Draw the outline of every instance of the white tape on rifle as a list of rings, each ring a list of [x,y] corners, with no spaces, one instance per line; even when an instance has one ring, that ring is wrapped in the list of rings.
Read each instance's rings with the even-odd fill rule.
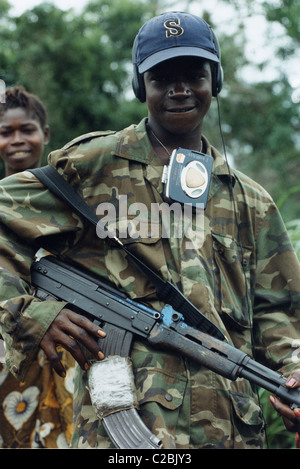
[[[131,362],[128,357],[112,356],[108,356],[104,360],[93,363],[88,372],[88,389],[90,393],[91,401],[98,417],[103,418],[117,411],[131,408],[138,407],[138,403],[136,394]]]

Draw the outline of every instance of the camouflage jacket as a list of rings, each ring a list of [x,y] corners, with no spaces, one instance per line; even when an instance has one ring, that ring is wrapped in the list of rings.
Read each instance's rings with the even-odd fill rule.
[[[163,195],[162,176],[163,166],[151,147],[143,122],[118,132],[96,132],[79,138],[49,156],[49,161],[74,187],[100,216],[105,215],[108,228],[122,235],[122,241],[165,279],[174,282],[191,302],[223,331],[233,345],[252,355],[254,349],[257,360],[285,374],[298,367],[300,285],[299,264],[276,206],[266,191],[242,173],[232,169],[236,218],[230,188],[230,176],[227,165],[219,153],[203,138],[205,152],[213,156],[214,164],[207,207],[199,220],[194,212],[187,217],[193,224],[179,235],[173,214],[150,217],[153,206],[167,201]],[[40,340],[50,324],[65,304],[48,301],[41,302],[32,296],[30,284],[30,266],[36,250],[41,247],[107,278],[131,297],[140,299],[158,310],[162,308],[152,284],[125,257],[123,252],[98,236],[96,230],[54,196],[28,171],[4,179],[0,186],[0,266],[0,316],[1,332],[7,345],[7,364],[16,377],[23,379],[38,349]],[[212,447],[241,448],[262,446],[263,422],[255,394],[248,382],[242,379],[231,382],[175,354],[152,350],[144,343],[135,341],[132,356],[141,415],[151,429],[163,439],[165,447]],[[80,447],[110,446],[108,442],[99,443],[100,433],[84,387],[84,375],[79,369],[75,397],[75,429],[73,444]],[[177,417],[164,425],[164,409]],[[188,422],[184,429],[182,414]]]

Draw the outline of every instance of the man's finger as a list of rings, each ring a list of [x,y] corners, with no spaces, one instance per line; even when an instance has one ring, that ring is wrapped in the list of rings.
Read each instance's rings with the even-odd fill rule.
[[[51,367],[55,370],[58,375],[64,378],[66,375],[66,371],[61,361],[60,361],[58,353],[55,347],[50,343],[45,342],[41,341],[40,346],[45,353],[49,361]]]

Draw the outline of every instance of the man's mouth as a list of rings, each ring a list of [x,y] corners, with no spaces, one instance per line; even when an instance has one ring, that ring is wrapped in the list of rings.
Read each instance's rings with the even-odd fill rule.
[[[194,106],[188,106],[190,107],[174,108],[168,109],[168,112],[173,113],[181,114],[190,112],[194,110]]]
[[[13,152],[12,152],[7,155],[10,157],[22,157],[26,156],[30,154],[30,150],[21,150]]]

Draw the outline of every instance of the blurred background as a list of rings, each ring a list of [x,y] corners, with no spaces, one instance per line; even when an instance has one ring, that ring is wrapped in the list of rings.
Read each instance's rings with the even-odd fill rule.
[[[186,11],[203,17],[214,29],[221,47],[224,76],[224,87],[220,95],[221,119],[228,156],[232,165],[247,174],[265,187],[278,205],[291,236],[296,252],[300,255],[300,43],[300,4],[298,0],[211,0],[207,1],[129,0],[58,0],[47,2],[36,0],[0,0],[0,78],[7,86],[22,85],[42,99],[48,110],[51,138],[47,152],[60,147],[78,135],[95,130],[117,130],[138,121],[147,114],[146,106],[135,99],[131,87],[132,70],[131,51],[134,38],[141,25],[149,18],[164,11],[177,10]],[[271,410],[266,392],[260,392],[268,428],[268,448],[295,448],[294,436],[284,431],[280,420]],[[220,152],[224,154],[219,128],[217,106],[215,101],[206,120],[204,133]],[[5,175],[0,165],[0,178]]]

